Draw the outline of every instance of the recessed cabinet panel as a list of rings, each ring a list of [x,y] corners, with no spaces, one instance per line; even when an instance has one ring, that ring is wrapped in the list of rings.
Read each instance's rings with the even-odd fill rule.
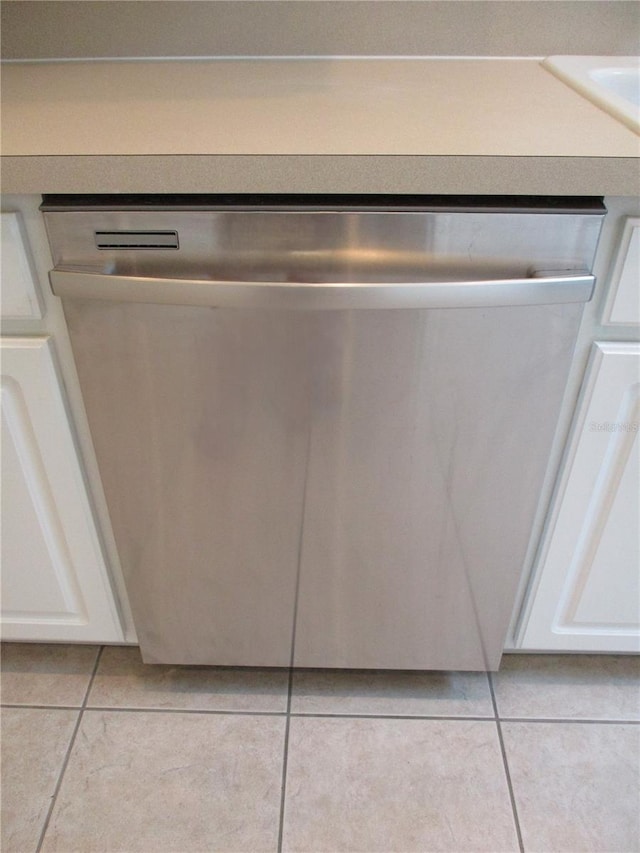
[[[18,212],[3,212],[0,214],[2,250],[1,257],[1,272],[0,303],[2,318],[7,319],[40,319],[43,315],[41,300],[34,277],[29,248],[22,230]]]
[[[121,641],[122,636],[74,446],[48,340],[48,338],[6,338],[2,340],[1,406],[2,414],[2,593],[1,630],[3,639]]]
[[[640,363],[640,343],[596,343],[594,349],[559,489],[541,552],[537,586],[524,630],[521,646],[528,649],[538,649],[627,652],[640,650]]]
[[[603,323],[609,325],[635,325],[640,324],[640,218],[627,218],[613,268],[609,294],[603,316]]]
[[[608,461],[610,468],[603,471],[603,476],[610,480],[609,496],[605,486],[600,503],[602,518],[598,519],[601,532],[596,538],[593,559],[589,571],[589,582],[574,599],[570,598],[565,603],[567,614],[575,624],[589,624],[595,613],[604,625],[620,628],[637,629],[640,603],[640,539],[638,532],[640,513],[640,442],[637,431],[624,436],[625,440],[617,442],[615,449]],[[625,596],[619,594],[624,589]],[[635,394],[637,404],[637,386]]]
[[[50,622],[72,622],[78,625],[87,624],[87,615],[72,574],[67,571],[68,558],[65,539],[57,509],[52,499],[42,458],[20,387],[12,379],[2,378],[2,481],[4,496],[2,518],[2,615],[4,620],[44,619]],[[38,613],[34,614],[34,604],[37,600]]]

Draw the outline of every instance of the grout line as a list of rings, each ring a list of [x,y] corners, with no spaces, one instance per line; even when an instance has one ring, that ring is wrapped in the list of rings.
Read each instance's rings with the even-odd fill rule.
[[[281,786],[281,797],[277,849],[278,853],[282,853],[286,791],[289,740],[289,736],[291,716],[291,709],[292,691],[294,671],[293,666],[291,666],[289,674],[287,705],[285,729],[283,755],[283,762]]]
[[[518,723],[524,723],[547,724],[557,723],[568,724],[594,724],[617,725],[640,725],[640,720],[614,719],[609,719],[587,718],[583,719],[577,718],[537,718],[515,717],[502,717],[501,722]]]
[[[325,713],[317,712],[292,712],[291,717],[316,718],[375,719],[406,720],[420,720],[435,721],[439,720],[468,722],[473,721],[494,722],[494,716],[464,716],[458,715],[454,716],[442,715],[397,714],[355,713],[349,713],[329,712]]]
[[[0,708],[35,710],[101,711],[139,713],[147,712],[154,713],[171,713],[217,715],[233,715],[279,717],[287,716],[288,711],[231,710],[221,709],[176,708],[159,708],[149,707],[88,705],[84,706],[36,704],[0,703]],[[315,718],[378,719],[468,721],[478,721],[491,722],[495,720],[495,716],[487,716],[398,714],[321,712],[311,712],[299,711],[290,713],[290,717]],[[565,724],[640,725],[640,719],[581,718],[550,718],[500,717],[501,723]]]
[[[87,706],[88,700],[99,666],[101,658],[105,648],[102,644],[99,648],[95,663],[85,693],[81,707],[83,711]]]
[[[149,707],[88,705],[84,706],[35,704],[0,703],[0,708],[34,710],[103,711],[121,713],[168,713],[215,715],[226,715],[280,717],[323,718],[411,720],[471,721],[492,722],[497,718],[490,716],[395,714],[323,712],[290,712],[286,710],[276,711],[242,710],[183,708],[159,708]],[[560,718],[500,717],[500,723],[562,724],[615,725],[640,725],[639,719]]]
[[[491,696],[494,709],[496,726],[499,743],[502,756],[511,806],[518,842],[520,853],[524,853],[524,847],[521,829],[519,821],[516,802],[511,778],[508,763],[503,737],[492,678],[490,673],[487,673],[488,677]]]
[[[27,709],[58,710],[64,710],[81,711],[81,705],[59,705],[37,704],[7,703],[1,703],[0,708],[18,709],[22,708]]]
[[[493,717],[495,720],[499,719],[498,714],[497,708],[497,704],[494,697],[493,692],[491,677],[491,670],[486,669],[484,673],[488,690],[491,697],[493,713]]]
[[[95,678],[104,647],[102,644],[99,648],[84,696],[82,704],[78,711],[78,715],[60,771],[57,783],[55,787],[36,849],[36,853],[40,853],[50,821],[70,758],[75,742],[86,706],[88,697]]]
[[[131,707],[124,706],[120,707],[114,706],[97,706],[87,706],[84,710],[91,712],[96,711],[135,713],[183,714],[247,716],[286,717],[286,711],[229,710],[221,709],[175,708]]]

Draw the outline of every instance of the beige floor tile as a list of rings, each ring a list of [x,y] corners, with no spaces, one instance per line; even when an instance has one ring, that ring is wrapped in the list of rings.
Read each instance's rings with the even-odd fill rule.
[[[430,716],[482,716],[493,717],[493,708],[487,678],[484,673],[460,673],[370,672],[301,670],[294,673],[291,711],[297,713],[385,715]]]
[[[202,851],[274,851],[277,846],[285,717],[152,712],[100,711],[85,711],[42,849],[62,853],[92,853],[96,851],[119,851],[147,853]]]
[[[81,705],[92,673],[98,651],[97,646],[73,645],[3,643],[1,649],[1,701],[6,704]]]
[[[178,667],[142,664],[139,648],[109,647],[104,649],[88,701],[90,707],[168,708],[198,710],[251,711],[286,712],[289,674],[286,670],[250,669],[231,669],[208,667]]]
[[[1,725],[2,753],[1,792],[1,848],[4,853],[30,853],[36,849],[78,715],[78,711],[18,708],[6,708],[2,710]]]
[[[587,719],[640,720],[640,657],[601,655],[505,655],[499,673],[492,674],[498,711],[501,717]]]
[[[632,724],[559,723],[503,723],[502,727],[511,778],[526,852],[564,853],[634,853],[640,849],[640,727]]]
[[[294,717],[291,721],[288,760],[283,850],[302,851],[410,853],[414,851],[453,851],[459,853],[514,851],[518,849],[512,812],[495,724],[489,721],[410,720]]]

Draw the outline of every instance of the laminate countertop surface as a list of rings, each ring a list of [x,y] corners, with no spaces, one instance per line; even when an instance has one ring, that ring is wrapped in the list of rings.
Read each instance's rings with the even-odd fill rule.
[[[635,195],[639,190],[640,137],[544,70],[537,59],[320,59],[110,60],[5,63],[2,72],[2,182],[3,192],[368,192]]]

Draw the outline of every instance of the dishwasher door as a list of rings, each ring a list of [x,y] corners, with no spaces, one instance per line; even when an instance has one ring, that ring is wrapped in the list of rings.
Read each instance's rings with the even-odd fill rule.
[[[589,272],[603,210],[596,204],[581,211],[423,210],[418,211],[222,210],[74,210],[50,204],[46,217],[55,263],[51,284],[63,301],[89,421],[144,661],[151,663],[476,670],[497,668],[518,585],[583,307],[594,284]],[[168,240],[172,248],[140,244]]]

